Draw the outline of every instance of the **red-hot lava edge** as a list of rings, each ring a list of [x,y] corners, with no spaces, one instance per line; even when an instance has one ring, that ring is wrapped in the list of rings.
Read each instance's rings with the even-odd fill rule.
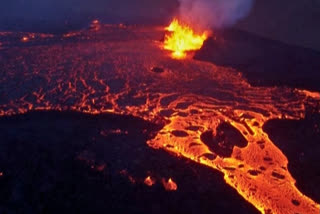
[[[319,213],[320,205],[301,193],[295,186],[295,180],[287,169],[288,161],[286,157],[271,141],[262,128],[267,120],[278,118],[300,119],[304,117],[306,106],[319,106],[320,94],[288,88],[269,87],[253,87],[243,78],[239,72],[232,69],[190,59],[176,60],[170,58],[170,53],[162,49],[163,28],[148,28],[116,26],[105,26],[100,28],[77,32],[61,36],[49,36],[34,34],[32,36],[9,33],[0,34],[1,43],[0,60],[0,115],[22,114],[32,110],[71,110],[94,114],[109,112],[120,114],[130,114],[153,122],[166,121],[165,127],[147,144],[156,149],[163,149],[176,155],[185,157],[224,173],[224,180],[263,213]],[[240,146],[236,142],[229,155],[222,155],[229,145],[224,145],[223,141],[216,145],[217,151],[208,146],[203,139],[205,134],[207,139],[212,140],[217,133],[217,126],[227,123],[240,132],[247,142]],[[300,203],[292,203],[293,200]]]

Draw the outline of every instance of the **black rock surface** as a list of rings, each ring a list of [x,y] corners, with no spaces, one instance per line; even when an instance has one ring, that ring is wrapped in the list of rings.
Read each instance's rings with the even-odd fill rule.
[[[218,65],[231,67],[242,73],[252,85],[259,86],[280,86],[280,85],[320,91],[320,52],[309,49],[299,47],[285,44],[281,42],[263,38],[251,33],[238,30],[231,29],[227,30],[214,32],[213,36],[207,40],[201,50],[196,53],[195,59],[211,62]]]
[[[319,203],[320,201],[320,192],[318,187],[320,179],[320,114],[312,114],[303,119],[298,121],[292,120],[273,120],[269,121],[264,125],[264,129],[268,134],[270,138],[281,151],[285,154],[289,161],[288,169],[296,180],[296,185],[299,190]]]
[[[162,150],[155,150],[147,146],[146,141],[151,138],[160,126],[130,116],[102,115],[95,116],[71,112],[33,112],[23,115],[0,118],[0,170],[3,174],[0,178],[0,213],[14,214],[19,213],[29,214],[46,213],[153,213],[185,213],[196,214],[217,212],[230,214],[237,213],[259,213],[252,205],[248,203],[233,189],[226,184],[221,173],[181,158],[175,157]],[[177,191],[166,191],[162,184],[162,179],[172,178],[178,185]],[[151,187],[144,184],[144,179],[149,175],[157,182]]]

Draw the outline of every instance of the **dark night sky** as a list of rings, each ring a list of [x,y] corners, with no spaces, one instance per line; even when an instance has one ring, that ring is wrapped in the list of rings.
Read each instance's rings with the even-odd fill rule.
[[[96,17],[106,23],[115,23],[162,24],[167,23],[174,14],[178,6],[177,0],[11,0],[9,1],[1,0],[0,5],[0,30],[15,30],[52,31],[67,30],[73,28],[81,28],[88,25],[89,21]],[[236,27],[259,34],[263,36],[306,47],[320,50],[320,0],[310,0],[306,1],[296,0],[270,0],[266,1],[260,0],[255,0],[255,4],[249,16],[238,24]]]
[[[80,24],[86,24],[91,18],[98,18],[109,23],[121,22],[134,23],[144,23],[148,24],[153,23],[163,23],[167,21],[169,17],[177,7],[177,2],[173,0],[92,0],[17,0],[3,1],[0,4],[0,28],[8,27],[11,24],[17,24],[21,26],[34,25],[38,25],[40,28],[42,23],[49,23],[53,25],[63,24],[67,21],[75,25]]]

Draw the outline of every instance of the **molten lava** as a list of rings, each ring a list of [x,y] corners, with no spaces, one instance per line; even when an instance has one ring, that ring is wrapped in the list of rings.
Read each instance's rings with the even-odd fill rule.
[[[188,51],[192,51],[197,50],[201,48],[204,42],[208,37],[208,32],[203,32],[199,34],[194,31],[191,27],[185,24],[183,24],[176,19],[174,19],[168,27],[166,27],[167,32],[168,31],[172,33],[166,35],[165,38],[164,45],[164,49],[172,51],[172,57],[174,58],[181,59],[186,57],[186,52]]]
[[[165,190],[170,191],[176,191],[177,189],[178,188],[176,183],[170,178],[169,178],[167,182],[164,178],[162,181],[163,187],[164,185]]]
[[[155,184],[155,181],[149,176],[145,178],[144,182],[147,186],[151,186]]]
[[[256,87],[251,85],[239,73],[229,68],[195,60],[178,61],[167,57],[166,52],[153,42],[160,39],[163,32],[155,29],[121,26],[108,26],[96,31],[75,32],[70,38],[64,35],[53,37],[36,35],[32,46],[19,45],[22,41],[12,41],[12,34],[2,33],[4,40],[0,40],[4,45],[0,55],[0,116],[7,116],[35,111],[48,110],[64,111],[68,110],[94,114],[111,113],[131,115],[156,123],[166,122],[162,129],[151,139],[147,142],[150,147],[167,151],[172,154],[187,158],[197,163],[222,172],[226,183],[236,190],[245,199],[263,213],[298,213],[319,214],[320,205],[297,189],[295,180],[288,169],[288,158],[274,144],[262,127],[268,120],[285,118],[295,120],[305,118],[307,109],[312,107],[320,114],[320,93],[282,87]],[[206,32],[197,36],[188,26],[181,26],[176,19],[167,29],[173,33],[166,36],[165,49],[173,50],[173,57],[183,58],[188,50],[199,49],[207,36]],[[161,181],[166,189],[172,191],[178,188],[176,183],[171,179]],[[126,134],[122,129],[109,132],[100,131],[101,136]],[[138,182],[124,170],[119,173],[124,175],[133,183]],[[149,186],[152,181],[151,177],[145,181]]]

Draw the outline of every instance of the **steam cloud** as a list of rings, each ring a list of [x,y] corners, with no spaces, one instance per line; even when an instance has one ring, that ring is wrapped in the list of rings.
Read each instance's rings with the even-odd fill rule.
[[[179,0],[180,4],[179,13],[179,18],[188,23],[203,29],[228,27],[236,23],[240,19],[245,17],[249,12],[252,6],[253,0]]]

